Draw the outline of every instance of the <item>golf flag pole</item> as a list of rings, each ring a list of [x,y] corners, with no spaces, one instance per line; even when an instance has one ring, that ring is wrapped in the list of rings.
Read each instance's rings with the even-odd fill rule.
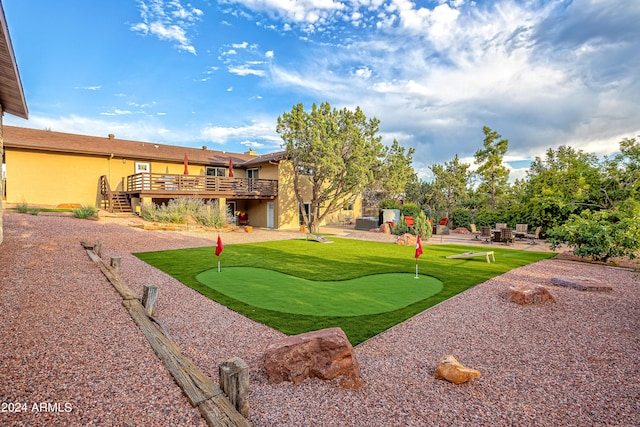
[[[416,274],[415,278],[417,279],[419,278],[418,273],[418,259],[423,252],[422,249],[421,239],[420,235],[417,236],[416,245],[415,255],[416,263]]]
[[[219,234],[218,235],[217,242],[215,252],[216,257],[217,255],[217,262],[218,272],[220,272],[220,255],[224,248],[222,241]]]

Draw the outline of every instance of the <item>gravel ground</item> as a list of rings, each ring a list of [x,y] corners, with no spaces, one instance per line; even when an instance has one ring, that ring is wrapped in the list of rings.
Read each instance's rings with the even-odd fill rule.
[[[359,391],[342,390],[336,382],[308,381],[301,384],[269,385],[260,365],[264,347],[284,335],[226,309],[136,259],[131,252],[214,245],[217,233],[145,231],[103,219],[97,222],[43,214],[36,216],[4,212],[5,241],[0,246],[0,390],[1,426],[64,425],[150,426],[205,425],[197,410],[192,408],[122,306],[119,296],[81,247],[79,241],[102,241],[104,261],[114,256],[122,257],[122,276],[139,295],[145,282],[159,285],[157,316],[186,355],[215,380],[219,363],[237,355],[251,366],[251,424],[258,426],[640,426],[640,280],[633,271],[557,260],[542,261],[510,272],[479,285],[357,346],[356,351],[365,384]],[[557,303],[521,307],[504,299],[507,287],[520,283],[548,284]],[[440,357],[451,353],[463,364],[481,371],[482,377],[459,386],[434,379],[433,372]],[[550,286],[551,276],[598,278],[614,288],[611,293],[583,292]],[[225,245],[258,240],[300,238],[300,233],[256,230],[252,233],[228,232],[221,234]],[[390,241],[390,237],[372,233],[352,233],[351,237]]]

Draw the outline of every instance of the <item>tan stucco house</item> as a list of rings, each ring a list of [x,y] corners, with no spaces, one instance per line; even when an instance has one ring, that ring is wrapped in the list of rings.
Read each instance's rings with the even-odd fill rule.
[[[7,24],[1,1],[0,3],[0,159],[3,158],[4,151],[3,146],[3,119],[5,112],[24,119],[28,119],[28,111],[16,62]],[[3,240],[3,231],[2,214],[3,206],[2,202],[5,197],[0,197],[0,244]],[[0,173],[2,176],[0,180],[0,195],[4,195],[4,169]]]
[[[260,156],[252,151],[245,153],[231,153],[203,148],[194,148],[119,139],[113,134],[102,137],[80,135],[7,126],[5,130],[6,203],[56,207],[80,205],[94,206],[113,212],[139,212],[141,204],[153,202],[159,204],[175,198],[196,197],[208,200],[217,199],[222,207],[237,221],[239,214],[247,214],[249,225],[278,229],[298,229],[300,225],[300,207],[293,190],[292,169],[285,152],[276,152]],[[359,209],[359,202],[327,219],[326,223],[338,223]]]

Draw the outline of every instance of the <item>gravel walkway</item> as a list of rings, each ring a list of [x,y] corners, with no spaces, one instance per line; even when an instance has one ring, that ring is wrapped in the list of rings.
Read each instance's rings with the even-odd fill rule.
[[[101,220],[97,222],[42,214],[34,216],[4,211],[5,240],[0,246],[0,395],[2,426],[84,426],[204,426],[197,409],[192,408],[124,309],[118,295],[80,246],[80,240],[103,243],[103,258],[122,256],[122,276],[139,295],[145,282],[160,286],[157,315],[184,353],[215,380],[218,364],[234,355],[243,358],[251,368],[251,423],[260,426],[640,426],[640,278],[631,271],[550,259],[515,270],[477,286],[356,347],[365,385],[357,392],[340,389],[335,382],[308,381],[298,385],[287,384],[270,385],[260,368],[263,348],[283,334],[234,313],[137,260],[132,252],[215,245],[215,233],[146,231]],[[520,283],[547,283],[554,276],[598,278],[614,288],[611,293],[583,292],[550,286],[557,303],[523,307],[505,300],[504,293],[510,285]],[[482,371],[482,377],[458,386],[432,378],[438,359],[450,353],[465,365]],[[230,232],[221,234],[225,245],[258,240],[300,238],[300,233],[256,230],[252,233]],[[377,239],[389,238],[366,232]]]

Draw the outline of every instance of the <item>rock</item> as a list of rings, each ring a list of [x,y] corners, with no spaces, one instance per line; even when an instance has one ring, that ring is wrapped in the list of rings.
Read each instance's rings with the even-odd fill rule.
[[[597,280],[586,277],[567,278],[555,277],[551,279],[551,283],[556,286],[565,287],[581,291],[585,291],[596,292],[600,291],[604,292],[608,292],[613,290],[613,288]]]
[[[435,378],[445,380],[457,384],[461,384],[470,380],[481,376],[480,372],[476,370],[467,368],[460,364],[453,355],[445,355],[440,361],[434,373]]]
[[[384,233],[385,234],[391,234],[391,227],[389,223],[385,223],[380,226],[380,232]]]
[[[451,231],[452,233],[461,234],[471,234],[471,233],[467,228],[463,227],[458,227]]]
[[[306,333],[285,338],[269,344],[265,352],[264,361],[265,369],[270,382],[277,383],[288,381],[298,384],[308,378],[316,378],[324,380],[330,380],[341,377],[341,386],[350,389],[359,389],[362,385],[359,365],[353,348],[342,329],[336,327]]]
[[[523,285],[519,286],[513,286],[509,287],[509,293],[508,297],[510,301],[523,305],[526,304],[536,304],[548,302],[555,302],[555,300],[547,288],[541,285]]]
[[[413,234],[406,233],[398,238],[396,241],[396,244],[410,246],[415,246],[416,244],[416,236],[411,235]]]

